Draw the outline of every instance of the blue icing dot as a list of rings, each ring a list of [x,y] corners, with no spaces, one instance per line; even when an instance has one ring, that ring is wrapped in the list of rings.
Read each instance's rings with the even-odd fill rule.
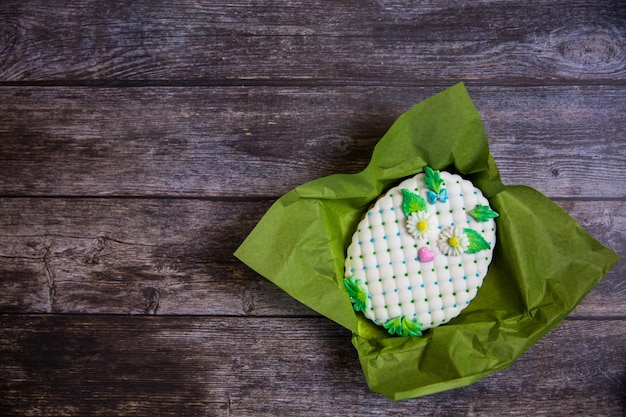
[[[402,234],[399,232],[398,231],[396,235],[399,236]]]
[[[372,242],[375,242],[375,238],[371,238],[370,241],[370,242],[374,243]]]
[[[425,287],[423,283],[419,286],[422,288],[424,288]]]
[[[390,209],[391,211],[395,211],[395,207],[391,207]]]
[[[446,308],[442,306],[441,309],[442,311]]]
[[[360,241],[358,241],[358,245],[362,245],[362,242]]]
[[[380,211],[379,209],[379,213],[382,214],[383,212],[382,208]]]
[[[368,216],[372,216],[370,215],[373,213],[369,212],[367,214]]]
[[[411,285],[410,287],[409,285],[408,290],[411,291],[412,289]]]
[[[438,285],[438,282],[436,281],[435,280],[434,285]]]
[[[383,239],[386,240],[387,238],[386,234],[384,237],[383,235]]]
[[[381,267],[377,264],[376,267],[377,268]]]
[[[397,294],[398,291],[396,287],[394,290],[394,292],[396,292]]]
[[[356,269],[352,268],[349,270],[353,273],[356,271],[354,270]]]

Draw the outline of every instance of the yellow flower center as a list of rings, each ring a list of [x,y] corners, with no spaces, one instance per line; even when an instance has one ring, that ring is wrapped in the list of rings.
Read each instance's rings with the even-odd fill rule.
[[[422,220],[423,221],[419,221],[417,225],[417,229],[422,232],[426,230],[427,228],[427,222]]]
[[[459,244],[459,239],[456,237],[450,237],[448,241],[449,246],[455,248],[453,247],[457,247]]]

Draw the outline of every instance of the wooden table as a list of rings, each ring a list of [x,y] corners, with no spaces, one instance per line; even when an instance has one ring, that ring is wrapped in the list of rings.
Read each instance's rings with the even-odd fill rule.
[[[276,198],[303,182],[333,173],[355,173],[366,166],[375,143],[402,111],[459,81],[464,81],[483,119],[493,153],[505,183],[530,185],[553,199],[597,239],[623,256],[626,252],[626,5],[622,0],[432,1],[387,0],[326,2],[306,1],[40,1],[2,0],[0,9],[0,416],[412,416],[417,415],[622,416],[626,409],[626,269],[621,261],[566,320],[508,368],[465,388],[396,403],[368,390],[347,330],[305,307],[236,260],[232,254]]]

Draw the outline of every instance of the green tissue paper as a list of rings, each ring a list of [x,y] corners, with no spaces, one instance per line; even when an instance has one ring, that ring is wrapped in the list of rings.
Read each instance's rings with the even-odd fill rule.
[[[458,84],[416,105],[400,116],[376,146],[368,166],[359,173],[333,175],[306,183],[289,192],[276,201],[234,254],[240,260],[307,306],[352,331],[352,342],[357,351],[366,381],[371,389],[395,400],[420,396],[468,385],[493,372],[508,366],[570,313],[618,260],[617,255],[600,244],[566,213],[543,195],[530,187],[503,185],[496,164],[490,153],[482,121],[463,84]],[[394,337],[353,310],[343,283],[345,252],[358,223],[368,208],[383,192],[403,179],[422,171],[426,165],[438,170],[458,171],[480,188],[497,213],[497,241],[493,259],[478,295],[460,315],[445,325],[426,331],[422,337]]]

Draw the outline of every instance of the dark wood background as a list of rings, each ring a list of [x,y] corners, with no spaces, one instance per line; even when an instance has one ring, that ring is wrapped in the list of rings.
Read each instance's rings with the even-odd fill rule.
[[[237,261],[232,254],[275,199],[302,182],[337,172],[356,172],[364,168],[376,142],[400,114],[416,103],[460,81],[464,81],[484,121],[491,148],[505,183],[530,185],[550,197],[602,243],[626,256],[626,2],[619,0],[434,1],[384,0],[327,2],[294,0],[182,1],[0,1],[0,416],[256,416],[573,415],[623,416],[626,409],[626,268],[621,261],[560,326],[550,333],[511,366],[468,387],[396,403],[367,389],[348,331],[303,306]]]

